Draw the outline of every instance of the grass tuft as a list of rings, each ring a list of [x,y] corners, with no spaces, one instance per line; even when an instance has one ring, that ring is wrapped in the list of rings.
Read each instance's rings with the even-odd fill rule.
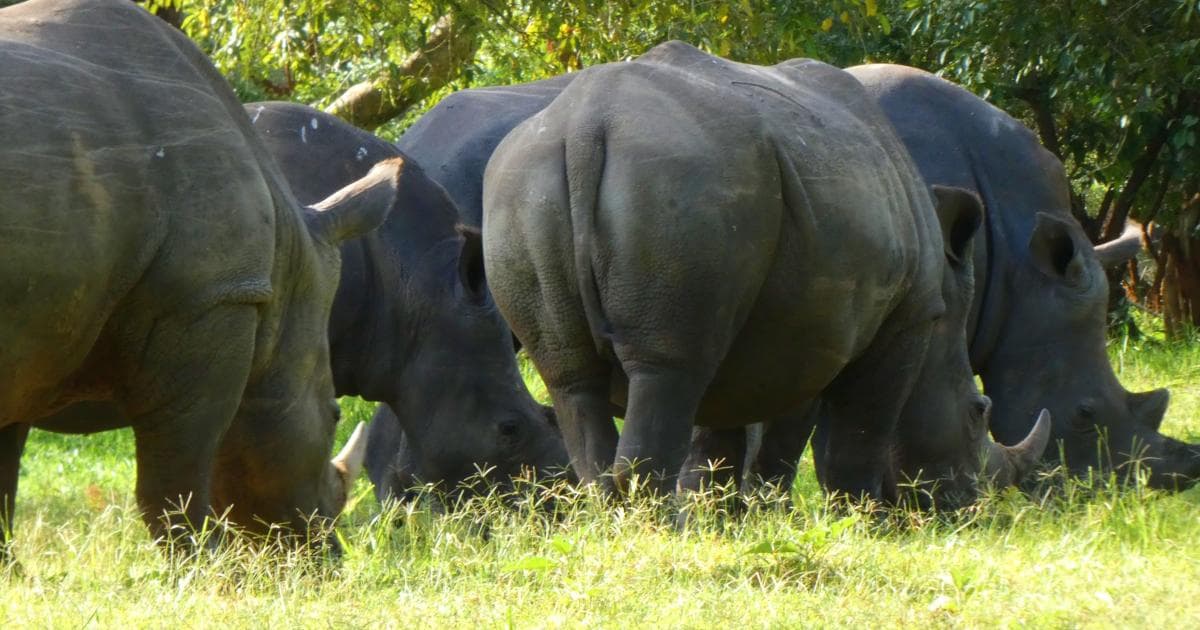
[[[884,517],[848,511],[820,494],[808,462],[790,492],[768,488],[750,497],[744,508],[728,501],[734,489],[718,486],[686,501],[687,524],[680,530],[674,517],[681,505],[641,494],[619,506],[593,489],[524,481],[507,491],[480,482],[480,494],[458,503],[427,488],[410,501],[380,506],[362,479],[336,529],[345,552],[340,562],[330,562],[319,553],[230,534],[217,549],[172,561],[151,542],[133,501],[132,438],[126,430],[86,438],[34,432],[25,458],[13,552],[19,564],[0,568],[0,616],[6,627],[123,626],[454,626],[475,625],[528,627],[753,625],[758,626],[1190,626],[1200,622],[1200,489],[1171,495],[1136,484],[1117,484],[1112,476],[1066,481],[1056,470],[1045,473],[1053,482],[1034,494],[994,488],[976,506],[948,516],[895,510]],[[1163,431],[1181,439],[1200,440],[1200,349],[1152,341],[1113,344],[1112,355],[1122,380],[1132,391],[1170,385],[1174,397]],[[369,420],[375,405],[346,398],[341,441],[358,420]]]

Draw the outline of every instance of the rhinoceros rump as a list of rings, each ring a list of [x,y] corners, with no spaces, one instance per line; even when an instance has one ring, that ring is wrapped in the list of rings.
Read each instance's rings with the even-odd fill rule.
[[[484,177],[485,258],[497,303],[547,381],[577,474],[590,481],[612,466],[620,488],[636,462],[647,462],[661,492],[670,489],[686,453],[693,423],[720,429],[738,427],[823,395],[836,419],[830,450],[832,488],[856,495],[895,498],[891,435],[901,415],[919,417],[940,441],[905,456],[951,466],[955,480],[971,480],[979,466],[974,447],[985,439],[986,402],[975,391],[963,336],[971,283],[970,238],[979,220],[978,199],[960,191],[940,191],[936,215],[927,190],[888,124],[851,77],[824,64],[798,59],[768,68],[731,63],[673,41],[632,62],[586,69],[546,108],[514,129],[498,146]],[[626,421],[619,439],[612,422],[609,392],[622,390]],[[944,242],[936,221],[949,225]]]
[[[354,457],[328,461],[337,417],[325,333],[338,275],[338,244],[380,225],[393,203],[402,170],[401,162],[380,162],[367,176],[308,209],[297,205],[227,84],[187,38],[126,0],[33,0],[0,12],[0,220],[0,370],[7,380],[0,392],[0,426],[5,431],[4,510],[10,516],[16,488],[15,465],[29,422],[85,422],[77,404],[97,412],[96,428],[131,424],[136,440],[138,501],[153,535],[167,539],[172,527],[197,525],[214,510],[253,530],[278,522],[305,532],[311,518],[329,519],[341,510]],[[162,514],[181,504],[187,507],[163,520]]]

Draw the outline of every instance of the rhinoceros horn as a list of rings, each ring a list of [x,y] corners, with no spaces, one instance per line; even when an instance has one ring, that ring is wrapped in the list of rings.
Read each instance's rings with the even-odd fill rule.
[[[1102,266],[1107,269],[1120,264],[1134,257],[1141,247],[1141,225],[1129,220],[1121,235],[1115,239],[1095,246],[1094,250]]]
[[[362,468],[366,452],[367,440],[366,427],[365,423],[360,422],[355,429],[340,452],[331,461],[332,465],[337,469],[342,476],[348,495]]]
[[[1005,446],[988,441],[989,450],[984,471],[998,486],[1005,486],[1017,483],[1032,470],[1041,457],[1049,442],[1051,431],[1051,413],[1044,408],[1040,413],[1034,426],[1026,437],[1019,443],[1013,446]]]

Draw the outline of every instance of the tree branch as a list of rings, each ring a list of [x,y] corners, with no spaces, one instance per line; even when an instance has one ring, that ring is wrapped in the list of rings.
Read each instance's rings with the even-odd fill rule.
[[[436,22],[424,46],[412,54],[401,64],[377,78],[354,85],[341,95],[326,111],[366,130],[371,130],[396,117],[433,92],[460,76],[463,68],[473,58],[478,46],[479,22],[461,16],[445,15]]]
[[[1022,79],[1019,85],[1015,87],[1013,92],[1016,97],[1027,103],[1032,111],[1037,131],[1043,145],[1061,161],[1063,160],[1060,141],[1047,87],[1038,74],[1032,73]]]
[[[1170,136],[1168,120],[1162,120],[1142,152],[1133,163],[1130,174],[1116,199],[1111,211],[1104,219],[1104,229],[1101,236],[1102,241],[1113,240],[1121,234],[1133,203],[1140,188],[1148,177],[1162,148]]]

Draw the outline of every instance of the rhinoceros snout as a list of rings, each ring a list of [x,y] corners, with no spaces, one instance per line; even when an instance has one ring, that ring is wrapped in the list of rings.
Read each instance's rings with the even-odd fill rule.
[[[1181,491],[1191,487],[1200,481],[1200,445],[1190,444],[1163,436],[1158,456],[1147,458],[1144,463],[1150,470],[1148,485],[1153,488],[1168,490]]]

